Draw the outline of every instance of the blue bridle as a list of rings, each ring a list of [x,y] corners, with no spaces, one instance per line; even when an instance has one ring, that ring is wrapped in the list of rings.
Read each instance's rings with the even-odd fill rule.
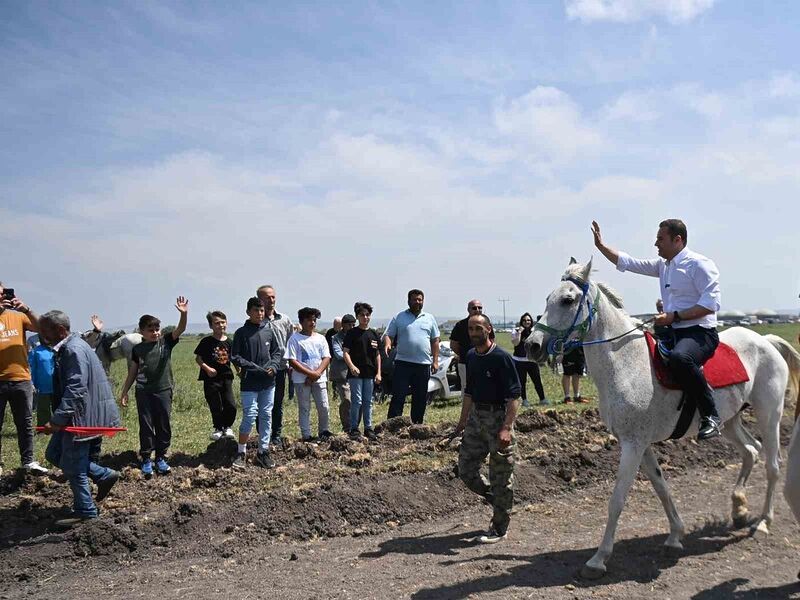
[[[599,288],[593,303],[588,294],[590,284],[571,276],[564,276],[561,281],[568,281],[576,285],[581,291],[582,296],[572,323],[568,329],[559,330],[538,322],[534,325],[534,329],[538,329],[549,333],[551,337],[547,346],[547,354],[552,355],[562,355],[574,349],[604,341],[584,342],[585,338],[592,326],[597,312],[597,303],[600,297]],[[584,311],[584,304],[586,308],[586,317],[579,323],[580,318]],[[574,332],[578,334],[576,338],[570,339]]]

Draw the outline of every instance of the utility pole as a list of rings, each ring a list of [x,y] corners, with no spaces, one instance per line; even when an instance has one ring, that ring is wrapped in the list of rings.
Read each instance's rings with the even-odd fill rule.
[[[506,328],[506,303],[510,301],[510,299],[508,298],[498,298],[498,302],[501,302],[503,306],[503,324],[500,329],[502,329]]]

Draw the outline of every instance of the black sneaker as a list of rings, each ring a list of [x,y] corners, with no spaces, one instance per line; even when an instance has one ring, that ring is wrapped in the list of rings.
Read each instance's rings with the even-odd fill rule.
[[[697,437],[698,440],[706,440],[720,435],[721,433],[719,429],[720,419],[717,417],[701,417],[700,428]]]
[[[361,434],[358,428],[351,430],[349,433],[349,438],[356,441],[361,439]]]
[[[275,461],[271,458],[270,454],[267,450],[267,452],[258,452],[253,463],[263,468],[270,469],[275,467],[276,465]]]
[[[235,469],[242,470],[246,468],[247,464],[246,455],[245,453],[238,453],[233,461],[232,466]]]
[[[120,473],[117,471],[112,470],[112,471],[108,478],[102,481],[97,484],[97,491],[95,501],[99,502],[106,498],[114,485],[116,484],[120,477]]]
[[[326,430],[320,434],[320,440],[324,441],[329,439],[334,436],[333,435],[330,431]]]
[[[371,441],[375,441],[379,438],[378,437],[374,430],[370,429],[365,429],[364,435]]]
[[[94,517],[77,515],[73,515],[68,517],[56,520],[54,523],[55,526],[60,529],[69,529],[75,526],[98,517]]]

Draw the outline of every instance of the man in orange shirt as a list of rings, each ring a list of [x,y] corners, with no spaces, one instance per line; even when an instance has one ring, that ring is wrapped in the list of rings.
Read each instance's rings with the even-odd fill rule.
[[[33,405],[33,391],[30,368],[27,357],[25,335],[26,331],[38,332],[38,318],[23,301],[15,296],[14,290],[5,288],[0,281],[0,430],[5,415],[6,404],[10,404],[16,428],[22,468],[28,473],[36,475],[45,475],[48,471],[34,460],[34,436],[32,419]],[[2,465],[0,461],[0,473],[2,473]],[[3,437],[0,432],[0,444]]]

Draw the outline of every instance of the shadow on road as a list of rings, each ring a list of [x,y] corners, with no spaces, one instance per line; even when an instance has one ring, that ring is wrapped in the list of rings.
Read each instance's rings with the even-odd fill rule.
[[[781,586],[737,591],[737,588],[751,581],[745,578],[735,578],[698,593],[692,596],[692,600],[715,600],[721,598],[725,598],[731,600],[746,600],[779,599],[784,600],[788,598],[800,598],[800,581],[793,581]]]
[[[438,563],[443,567],[461,565],[468,563],[495,563],[495,570],[489,575],[433,588],[421,588],[411,597],[420,600],[433,600],[465,598],[473,594],[499,591],[508,588],[539,588],[562,587],[568,584],[583,588],[628,581],[643,583],[655,581],[663,571],[674,566],[684,557],[713,553],[747,538],[747,532],[732,530],[726,522],[710,522],[688,534],[684,540],[684,550],[676,554],[667,551],[661,546],[667,534],[621,540],[615,544],[614,553],[608,564],[608,575],[597,581],[581,580],[578,574],[582,566],[595,553],[595,547],[541,553],[533,556],[506,554],[487,554],[462,560],[452,559]],[[457,558],[461,550],[475,545],[469,540],[479,532],[459,532],[436,536],[428,535],[390,539],[381,543],[377,551],[362,554],[360,558],[377,558],[391,554],[430,554]],[[497,573],[496,563],[515,563],[501,573]]]

